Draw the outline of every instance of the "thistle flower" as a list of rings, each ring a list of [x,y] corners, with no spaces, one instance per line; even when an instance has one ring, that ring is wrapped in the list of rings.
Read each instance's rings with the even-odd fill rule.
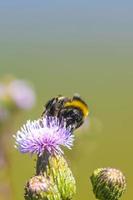
[[[25,194],[24,196],[26,200],[45,200],[43,199],[48,200],[61,200],[60,195],[56,186],[49,178],[42,175],[38,175],[40,176],[35,176],[30,179],[27,183],[25,189]]]
[[[126,188],[126,183],[125,178],[121,171],[117,170],[118,169],[108,168],[99,168],[94,171],[90,179],[93,187],[93,191],[97,199],[102,200],[118,200],[121,196],[125,190]]]
[[[34,122],[29,121],[20,129],[14,137],[15,137],[16,148],[22,153],[29,153],[33,154],[34,153],[38,155],[39,156],[41,156],[45,151],[50,153],[51,154],[62,154],[63,152],[60,146],[64,146],[70,149],[73,144],[74,137],[70,131],[70,127],[66,128],[66,125],[64,121],[60,122],[59,121],[56,117],[52,117],[50,118],[46,117],[38,120],[32,121]]]
[[[33,90],[29,84],[25,81],[21,80],[13,80],[13,82],[12,80],[8,86],[8,90],[7,88],[8,92],[7,90],[9,96],[14,103],[15,103],[18,108],[23,109],[28,109],[32,108],[35,102],[35,94]]]
[[[31,178],[27,184],[27,185],[29,189],[32,193],[40,193],[40,191],[48,192],[50,184],[50,181],[46,178],[45,177],[40,175],[41,176],[35,176]]]

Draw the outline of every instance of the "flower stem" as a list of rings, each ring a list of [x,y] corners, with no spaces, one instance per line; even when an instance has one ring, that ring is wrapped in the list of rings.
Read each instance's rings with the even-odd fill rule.
[[[46,170],[46,166],[48,165],[49,159],[50,154],[47,152],[44,153],[40,156],[37,157],[36,170],[36,175],[43,175],[43,174]]]

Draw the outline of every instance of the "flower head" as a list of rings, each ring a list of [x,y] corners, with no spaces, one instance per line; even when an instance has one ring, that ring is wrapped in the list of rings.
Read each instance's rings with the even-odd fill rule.
[[[111,168],[107,167],[109,168],[102,168],[96,169],[93,173],[91,177],[91,182],[93,187],[93,191],[97,199],[102,200],[118,200],[122,195],[126,188],[126,182],[125,177],[120,170],[114,169],[115,168]]]
[[[15,80],[11,82],[8,87],[8,94],[12,100],[13,102],[14,100],[14,102],[18,108],[23,109],[28,109],[32,108],[35,103],[35,94],[33,90],[29,84],[25,81],[21,80]]]
[[[25,187],[25,195],[24,193],[25,200],[45,200],[43,199],[57,200],[61,199],[60,194],[56,185],[50,178],[42,175],[38,175],[40,176],[35,176],[30,179],[27,183]]]
[[[38,193],[42,191],[43,191],[47,192],[50,184],[49,182],[51,182],[47,179],[46,178],[46,177],[39,175],[41,176],[35,176],[30,179],[28,183],[29,190],[33,192]]]
[[[46,151],[50,153],[51,154],[59,154],[63,153],[60,146],[65,146],[70,149],[73,143],[74,137],[71,132],[69,126],[67,129],[64,121],[60,122],[59,121],[56,117],[52,117],[50,118],[46,117],[38,120],[32,121],[34,122],[29,121],[20,129],[14,137],[15,137],[16,141],[16,146],[18,150],[22,153],[31,153],[31,154],[35,153],[39,155],[40,156]]]

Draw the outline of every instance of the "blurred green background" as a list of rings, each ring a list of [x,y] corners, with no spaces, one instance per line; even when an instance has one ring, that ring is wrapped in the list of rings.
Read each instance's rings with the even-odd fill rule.
[[[18,78],[28,80],[33,84],[37,94],[37,100],[36,107],[31,111],[22,113],[11,129],[14,134],[27,119],[37,119],[43,111],[45,102],[55,95],[62,94],[67,96],[71,96],[75,93],[79,93],[87,103],[90,109],[90,123],[89,128],[80,129],[76,134],[75,144],[72,151],[66,151],[66,156],[76,178],[77,184],[77,194],[75,200],[86,199],[95,199],[92,190],[89,177],[95,168],[108,166],[117,168],[123,171],[127,178],[127,190],[122,199],[132,199],[133,161],[132,150],[133,138],[133,11],[133,3],[128,1],[88,1],[84,0],[80,1],[73,0],[63,1],[59,0],[49,1],[27,1],[9,0],[7,1],[0,1],[0,78],[6,74],[12,74]],[[10,173],[13,195],[13,200],[23,200],[23,191],[24,185],[27,179],[32,176],[34,172],[35,158],[28,155],[22,155],[16,151],[13,147],[14,142],[11,136],[7,144],[9,145],[11,162]]]

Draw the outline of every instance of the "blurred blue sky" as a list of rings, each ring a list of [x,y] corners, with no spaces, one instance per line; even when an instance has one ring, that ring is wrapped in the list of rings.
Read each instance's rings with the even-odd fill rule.
[[[0,1],[0,41],[6,40],[7,41],[13,39],[25,39],[29,41],[35,39],[39,40],[40,37],[44,37],[46,41],[48,40],[52,42],[56,40],[57,42],[62,41],[69,41],[74,42],[78,40],[86,41],[86,39],[99,39],[109,40],[112,38],[118,40],[130,40],[130,44],[132,39],[133,31],[133,1],[102,1],[89,1],[85,0],[79,1],[74,0],[62,1],[55,1],[57,0],[49,1],[32,1],[22,0],[24,1],[17,0],[13,1],[7,0],[9,1]]]

